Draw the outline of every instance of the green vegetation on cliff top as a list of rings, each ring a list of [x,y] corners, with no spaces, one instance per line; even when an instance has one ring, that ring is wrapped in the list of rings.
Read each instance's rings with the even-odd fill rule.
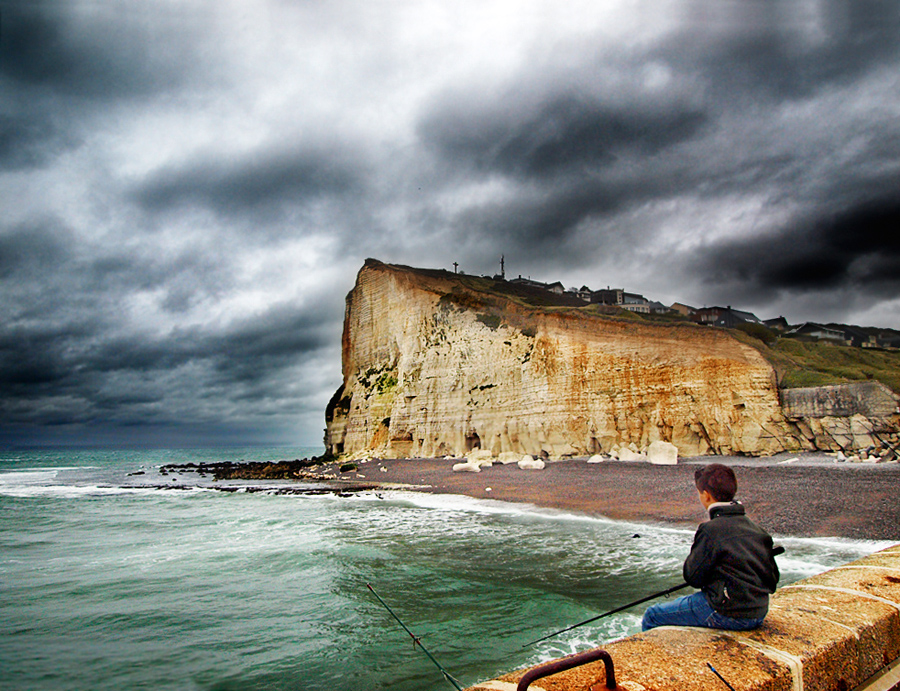
[[[789,338],[779,338],[768,345],[758,339],[738,331],[733,331],[738,338],[759,350],[776,371],[780,388],[792,388],[820,386],[856,381],[877,380],[900,394],[900,352],[855,347],[818,342],[812,342]]]

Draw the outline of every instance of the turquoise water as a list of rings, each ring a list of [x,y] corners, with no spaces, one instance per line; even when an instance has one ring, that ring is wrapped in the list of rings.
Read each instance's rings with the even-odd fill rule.
[[[216,491],[211,481],[194,475],[160,476],[158,464],[224,460],[278,460],[312,456],[316,448],[161,451],[25,451],[0,453],[0,689],[90,689],[317,690],[386,689],[427,691],[453,688],[365,586],[369,582],[432,654],[463,686],[638,631],[642,606],[528,648],[523,643],[680,581],[680,565],[690,546],[693,531],[610,521],[464,497],[378,491],[348,497]],[[784,584],[870,553],[888,543],[783,538],[787,553],[779,558]],[[229,483],[278,489],[289,482]]]

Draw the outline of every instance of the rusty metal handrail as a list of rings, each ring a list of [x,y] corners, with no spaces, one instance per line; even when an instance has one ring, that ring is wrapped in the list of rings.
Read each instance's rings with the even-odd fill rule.
[[[568,656],[531,669],[518,681],[517,691],[526,691],[531,683],[541,678],[599,660],[603,660],[606,674],[606,687],[610,690],[617,689],[613,664],[610,654],[602,649],[594,649],[589,651]]]

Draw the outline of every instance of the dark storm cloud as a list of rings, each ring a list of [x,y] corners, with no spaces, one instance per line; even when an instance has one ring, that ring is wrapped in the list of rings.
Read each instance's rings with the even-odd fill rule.
[[[637,103],[614,105],[584,95],[563,93],[540,97],[533,103],[517,103],[511,108],[501,100],[479,107],[468,100],[453,98],[450,103],[440,103],[420,122],[419,133],[426,146],[435,150],[438,156],[483,174],[500,173],[520,178],[544,179],[556,176],[576,175],[581,177],[587,172],[604,168],[617,160],[620,155],[652,155],[667,147],[696,136],[706,120],[704,111],[677,103]],[[509,91],[524,91],[524,86]]]
[[[751,93],[757,98],[764,95],[774,100],[807,97],[834,84],[846,83],[897,58],[900,53],[897,36],[900,31],[900,5],[890,0],[826,0],[816,3],[804,3],[791,0],[728,0],[718,3],[686,2],[682,28],[650,52],[650,56],[661,58],[683,70],[695,72],[708,80],[718,98],[738,97]]]
[[[360,189],[360,163],[353,163],[349,154],[341,147],[327,148],[318,147],[293,151],[268,150],[226,159],[216,156],[190,161],[173,169],[161,170],[142,183],[135,193],[136,198],[147,210],[160,211],[186,204],[198,204],[226,214],[254,211],[264,207],[298,204],[325,196],[341,196]]]
[[[0,113],[0,170],[21,170],[46,164],[62,151],[75,145],[76,141],[72,135],[66,132],[44,114],[30,114],[18,113],[14,115]]]
[[[601,177],[543,187],[535,191],[525,190],[516,199],[494,204],[484,204],[461,215],[459,222],[460,227],[477,227],[490,236],[511,255],[533,256],[539,248],[553,249],[552,255],[542,255],[540,261],[545,266],[569,264],[578,257],[572,255],[559,243],[573,236],[581,224],[613,217],[627,208],[658,197],[675,194],[679,190],[689,189],[696,183],[691,177],[673,178],[661,176],[654,179],[643,179],[639,186],[628,180]],[[570,252],[577,255],[577,247]]]
[[[5,424],[43,421],[49,403],[62,398],[69,402],[66,409],[79,409],[79,419],[87,419],[114,405],[121,420],[146,418],[145,403],[205,396],[215,392],[223,398],[217,405],[227,410],[237,401],[281,400],[276,406],[284,413],[291,413],[291,400],[284,400],[285,374],[331,345],[334,316],[326,311],[297,309],[281,305],[253,318],[245,319],[220,331],[200,328],[178,329],[161,336],[138,335],[105,336],[101,325],[77,325],[0,328],[0,402]],[[152,412],[155,422],[175,423],[190,411],[174,406]],[[57,413],[55,407],[49,406],[51,416]],[[191,372],[190,376],[180,377],[179,372]]]
[[[204,58],[208,51],[200,50],[203,20],[195,11],[168,6],[161,12],[140,4],[109,2],[70,2],[66,0],[0,0],[2,23],[0,30],[0,169],[17,171],[48,166],[60,155],[79,146],[93,129],[92,120],[111,103],[125,104],[147,99],[164,91],[170,92],[193,81],[197,74],[210,69]]]
[[[738,284],[747,295],[785,291],[792,293],[845,290],[889,297],[900,291],[900,199],[890,198],[865,203],[835,215],[809,220],[770,236],[762,236],[720,243],[710,249],[697,263],[698,272],[716,282]]]
[[[324,296],[310,305],[275,302],[259,312],[193,325],[177,325],[167,330],[128,321],[122,302],[141,294],[154,295],[161,309],[177,315],[198,302],[234,291],[227,246],[213,250],[206,244],[189,243],[179,251],[148,252],[142,245],[119,246],[115,243],[87,243],[61,221],[52,218],[0,229],[0,290],[4,295],[0,337],[0,438],[20,428],[27,437],[49,426],[133,425],[189,428],[200,421],[267,416],[287,420],[296,416],[302,396],[291,383],[302,368],[340,341],[341,296]]]
[[[827,219],[851,219],[867,198],[897,196],[896,166],[900,129],[879,101],[878,83],[887,89],[900,62],[900,4],[882,1],[797,3],[744,0],[740,2],[685,2],[678,5],[680,22],[655,42],[618,51],[586,50],[577,58],[521,71],[495,89],[475,85],[444,92],[421,117],[416,130],[424,146],[447,175],[446,186],[500,178],[508,183],[496,200],[478,200],[447,221],[482,252],[487,245],[549,278],[548,267],[571,269],[600,258],[598,249],[643,273],[662,234],[652,227],[637,227],[628,218],[644,209],[672,204],[672,210],[700,203],[723,210],[743,197],[768,199],[766,209],[783,220],[760,225],[772,229],[767,240],[756,243],[756,223],[734,226],[734,241],[713,243],[714,250],[668,251],[664,263],[671,276],[703,277],[707,299],[717,301],[723,284],[755,305],[780,293],[770,287],[794,281],[818,282],[817,290],[832,291],[841,275],[861,293],[888,299],[891,261],[876,251],[860,253],[831,237],[823,250],[818,238]],[[763,261],[780,254],[788,274],[759,279],[766,261],[756,262],[756,250]],[[832,96],[846,88],[846,99],[859,99],[856,113]],[[831,148],[848,147],[853,140],[854,155],[837,157]],[[848,226],[841,220],[832,220],[832,236]],[[744,253],[752,259],[722,263],[727,257]],[[678,228],[677,216],[655,220]],[[572,74],[597,76],[593,80],[570,81]]]
[[[494,203],[486,202],[462,212],[457,225],[474,230],[496,240],[510,255],[533,253],[535,246],[553,246],[572,234],[583,222],[611,216],[648,199],[669,195],[694,183],[694,175],[675,177],[663,165],[642,171],[639,178],[620,170],[643,158],[660,156],[665,150],[697,140],[711,121],[708,112],[674,90],[642,97],[638,87],[609,99],[600,94],[579,93],[572,87],[542,89],[522,80],[486,98],[482,93],[444,95],[421,118],[417,130],[425,148],[445,166],[452,181],[502,176],[517,185],[513,196]],[[626,71],[640,74],[640,68],[627,64]]]
[[[51,272],[68,257],[74,239],[70,231],[56,222],[34,222],[15,226],[4,233],[0,234],[0,281],[14,276],[32,278],[36,277],[45,272]]]
[[[181,252],[142,252],[140,247],[127,249],[113,245],[101,245],[80,240],[74,230],[57,218],[44,218],[6,228],[0,227],[0,288],[11,297],[6,306],[6,325],[15,324],[32,319],[41,319],[46,323],[58,323],[75,317],[106,325],[119,314],[118,301],[138,291],[159,291],[164,294],[163,307],[172,312],[182,312],[193,304],[224,288],[230,281],[227,275],[228,268],[221,265],[220,252],[198,251],[192,246]]]
[[[90,352],[83,363],[88,371],[100,373],[118,372],[145,373],[175,369],[194,362],[207,363],[220,379],[232,384],[239,382],[254,384],[272,378],[277,379],[283,369],[314,352],[329,345],[327,328],[334,320],[334,314],[278,304],[261,315],[239,321],[220,331],[197,328],[175,330],[166,336],[151,339],[132,336],[106,340],[99,348]]]
[[[81,3],[64,0],[3,0],[0,4],[2,12],[2,36],[0,42],[0,76],[25,87],[47,89],[60,93],[93,98],[145,94],[168,88],[184,79],[186,58],[191,57],[194,63],[203,56],[199,53],[189,55],[185,35],[200,28],[188,12],[173,15],[171,6],[160,12],[142,4],[103,2]]]

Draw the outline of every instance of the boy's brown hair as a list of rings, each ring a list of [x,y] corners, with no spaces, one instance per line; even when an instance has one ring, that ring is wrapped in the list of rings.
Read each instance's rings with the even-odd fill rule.
[[[713,463],[697,469],[694,476],[697,491],[707,491],[718,502],[731,502],[736,494],[737,486],[735,474],[730,467],[717,463]]]

